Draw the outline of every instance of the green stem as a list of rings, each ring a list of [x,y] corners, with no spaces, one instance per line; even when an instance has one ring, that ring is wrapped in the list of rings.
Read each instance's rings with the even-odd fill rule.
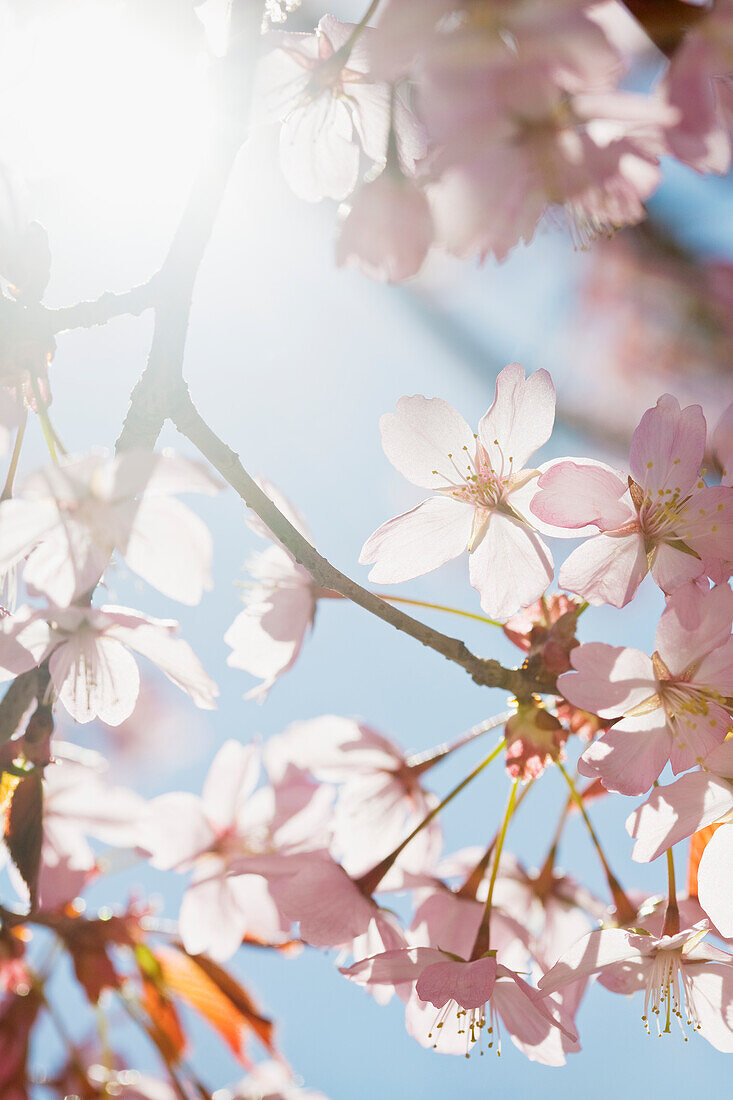
[[[396,860],[405,848],[459,793],[491,763],[497,758],[504,748],[505,741],[503,737],[493,751],[482,761],[436,806],[425,817],[412,831],[391,853],[358,879],[355,881],[365,895],[371,895],[394,864]]]
[[[503,624],[485,616],[449,606],[383,593],[374,593],[380,598],[391,603],[397,603],[449,613],[493,626],[503,628]]]
[[[480,886],[490,862],[491,857],[498,840],[499,831],[498,829],[492,840],[476,864],[467,876],[460,888],[456,890],[456,896],[475,900]],[[531,778],[522,789],[516,800],[513,813],[517,812],[524,799],[537,781]]]
[[[616,918],[620,924],[626,924],[633,920],[638,910],[629,900],[611,869],[594,828],[588,816],[583,800],[570,776],[559,760],[557,765],[568,785],[572,799],[578,808],[588,829],[589,835],[601,862],[616,909]]]
[[[27,420],[27,408],[23,414],[23,418],[18,429],[7,475],[4,487],[0,496],[0,502],[9,499],[12,495],[14,481],[19,461]]]
[[[31,385],[36,402],[38,415],[48,450],[54,465],[58,465],[57,449],[64,455],[68,454],[60,440],[49,418],[47,407],[40,390],[36,375],[30,374]]]
[[[487,899],[481,924],[476,939],[472,953],[471,958],[477,959],[485,955],[490,949],[490,924],[494,892],[501,856],[508,827],[514,811],[518,787],[520,780],[515,778],[512,785],[503,821],[496,842],[493,862]]]
[[[668,890],[668,899],[663,929],[663,935],[674,936],[680,932],[680,916],[678,907],[673,852],[673,846],[667,850]]]

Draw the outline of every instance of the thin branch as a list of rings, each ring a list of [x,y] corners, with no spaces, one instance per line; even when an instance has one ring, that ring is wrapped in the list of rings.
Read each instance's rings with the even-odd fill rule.
[[[167,412],[177,429],[189,439],[250,508],[262,519],[272,533],[308,572],[318,587],[333,590],[400,631],[410,636],[466,670],[477,684],[506,690],[519,698],[527,698],[532,692],[554,692],[554,685],[539,683],[530,679],[522,669],[507,669],[494,660],[477,657],[460,640],[441,633],[413,618],[361,586],[329,563],[285,517],[244,469],[237,454],[219,439],[197,411],[185,386],[181,386],[168,396]]]
[[[45,310],[45,321],[48,331],[54,335],[62,332],[80,328],[89,328],[104,325],[113,318],[125,315],[138,316],[155,305],[159,275],[154,275],[146,282],[121,293],[105,292],[96,300],[80,302],[70,306]]]

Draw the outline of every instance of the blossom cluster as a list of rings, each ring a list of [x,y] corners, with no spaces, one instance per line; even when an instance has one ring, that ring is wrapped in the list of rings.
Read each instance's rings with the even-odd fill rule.
[[[731,164],[731,97],[733,7],[728,0],[684,14],[684,39],[670,58],[654,50],[655,28],[644,23],[649,5],[627,5],[643,24],[636,26],[623,4],[567,0],[547,6],[532,0],[386,0],[377,6],[375,25],[345,23],[325,14],[312,33],[271,32],[257,79],[254,120],[280,123],[280,165],[295,194],[312,203],[329,197],[345,204],[336,247],[337,263],[358,267],[373,277],[399,282],[419,272],[432,246],[457,256],[504,259],[519,242],[529,242],[548,212],[560,212],[578,244],[644,220],[646,203],[661,182],[660,158],[672,157],[702,173],[724,174]],[[629,73],[635,61],[653,66],[655,76],[648,94],[629,90]]]

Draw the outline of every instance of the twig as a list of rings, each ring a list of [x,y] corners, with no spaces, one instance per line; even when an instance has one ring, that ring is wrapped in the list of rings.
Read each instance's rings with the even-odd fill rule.
[[[359,606],[465,669],[478,685],[506,689],[518,698],[526,698],[533,693],[554,692],[554,685],[539,683],[530,679],[523,669],[506,669],[498,661],[476,657],[460,640],[443,634],[411,617],[361,586],[330,564],[287,519],[244,469],[236,453],[217,437],[195,408],[186,387],[182,385],[169,395],[167,412],[177,429],[192,442],[225,480],[263,521],[273,534],[308,572],[318,587],[335,591]]]

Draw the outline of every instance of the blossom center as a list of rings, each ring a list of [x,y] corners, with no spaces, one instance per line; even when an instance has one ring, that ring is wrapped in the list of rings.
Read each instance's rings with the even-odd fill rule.
[[[643,1020],[647,1033],[651,1035],[650,1015],[655,1017],[658,1036],[671,1032],[672,1018],[676,1019],[686,1042],[689,1038],[685,1033],[686,1026],[696,1030],[700,1029],[701,1023],[695,1006],[692,983],[683,961],[681,948],[657,950],[653,958],[647,982]]]

